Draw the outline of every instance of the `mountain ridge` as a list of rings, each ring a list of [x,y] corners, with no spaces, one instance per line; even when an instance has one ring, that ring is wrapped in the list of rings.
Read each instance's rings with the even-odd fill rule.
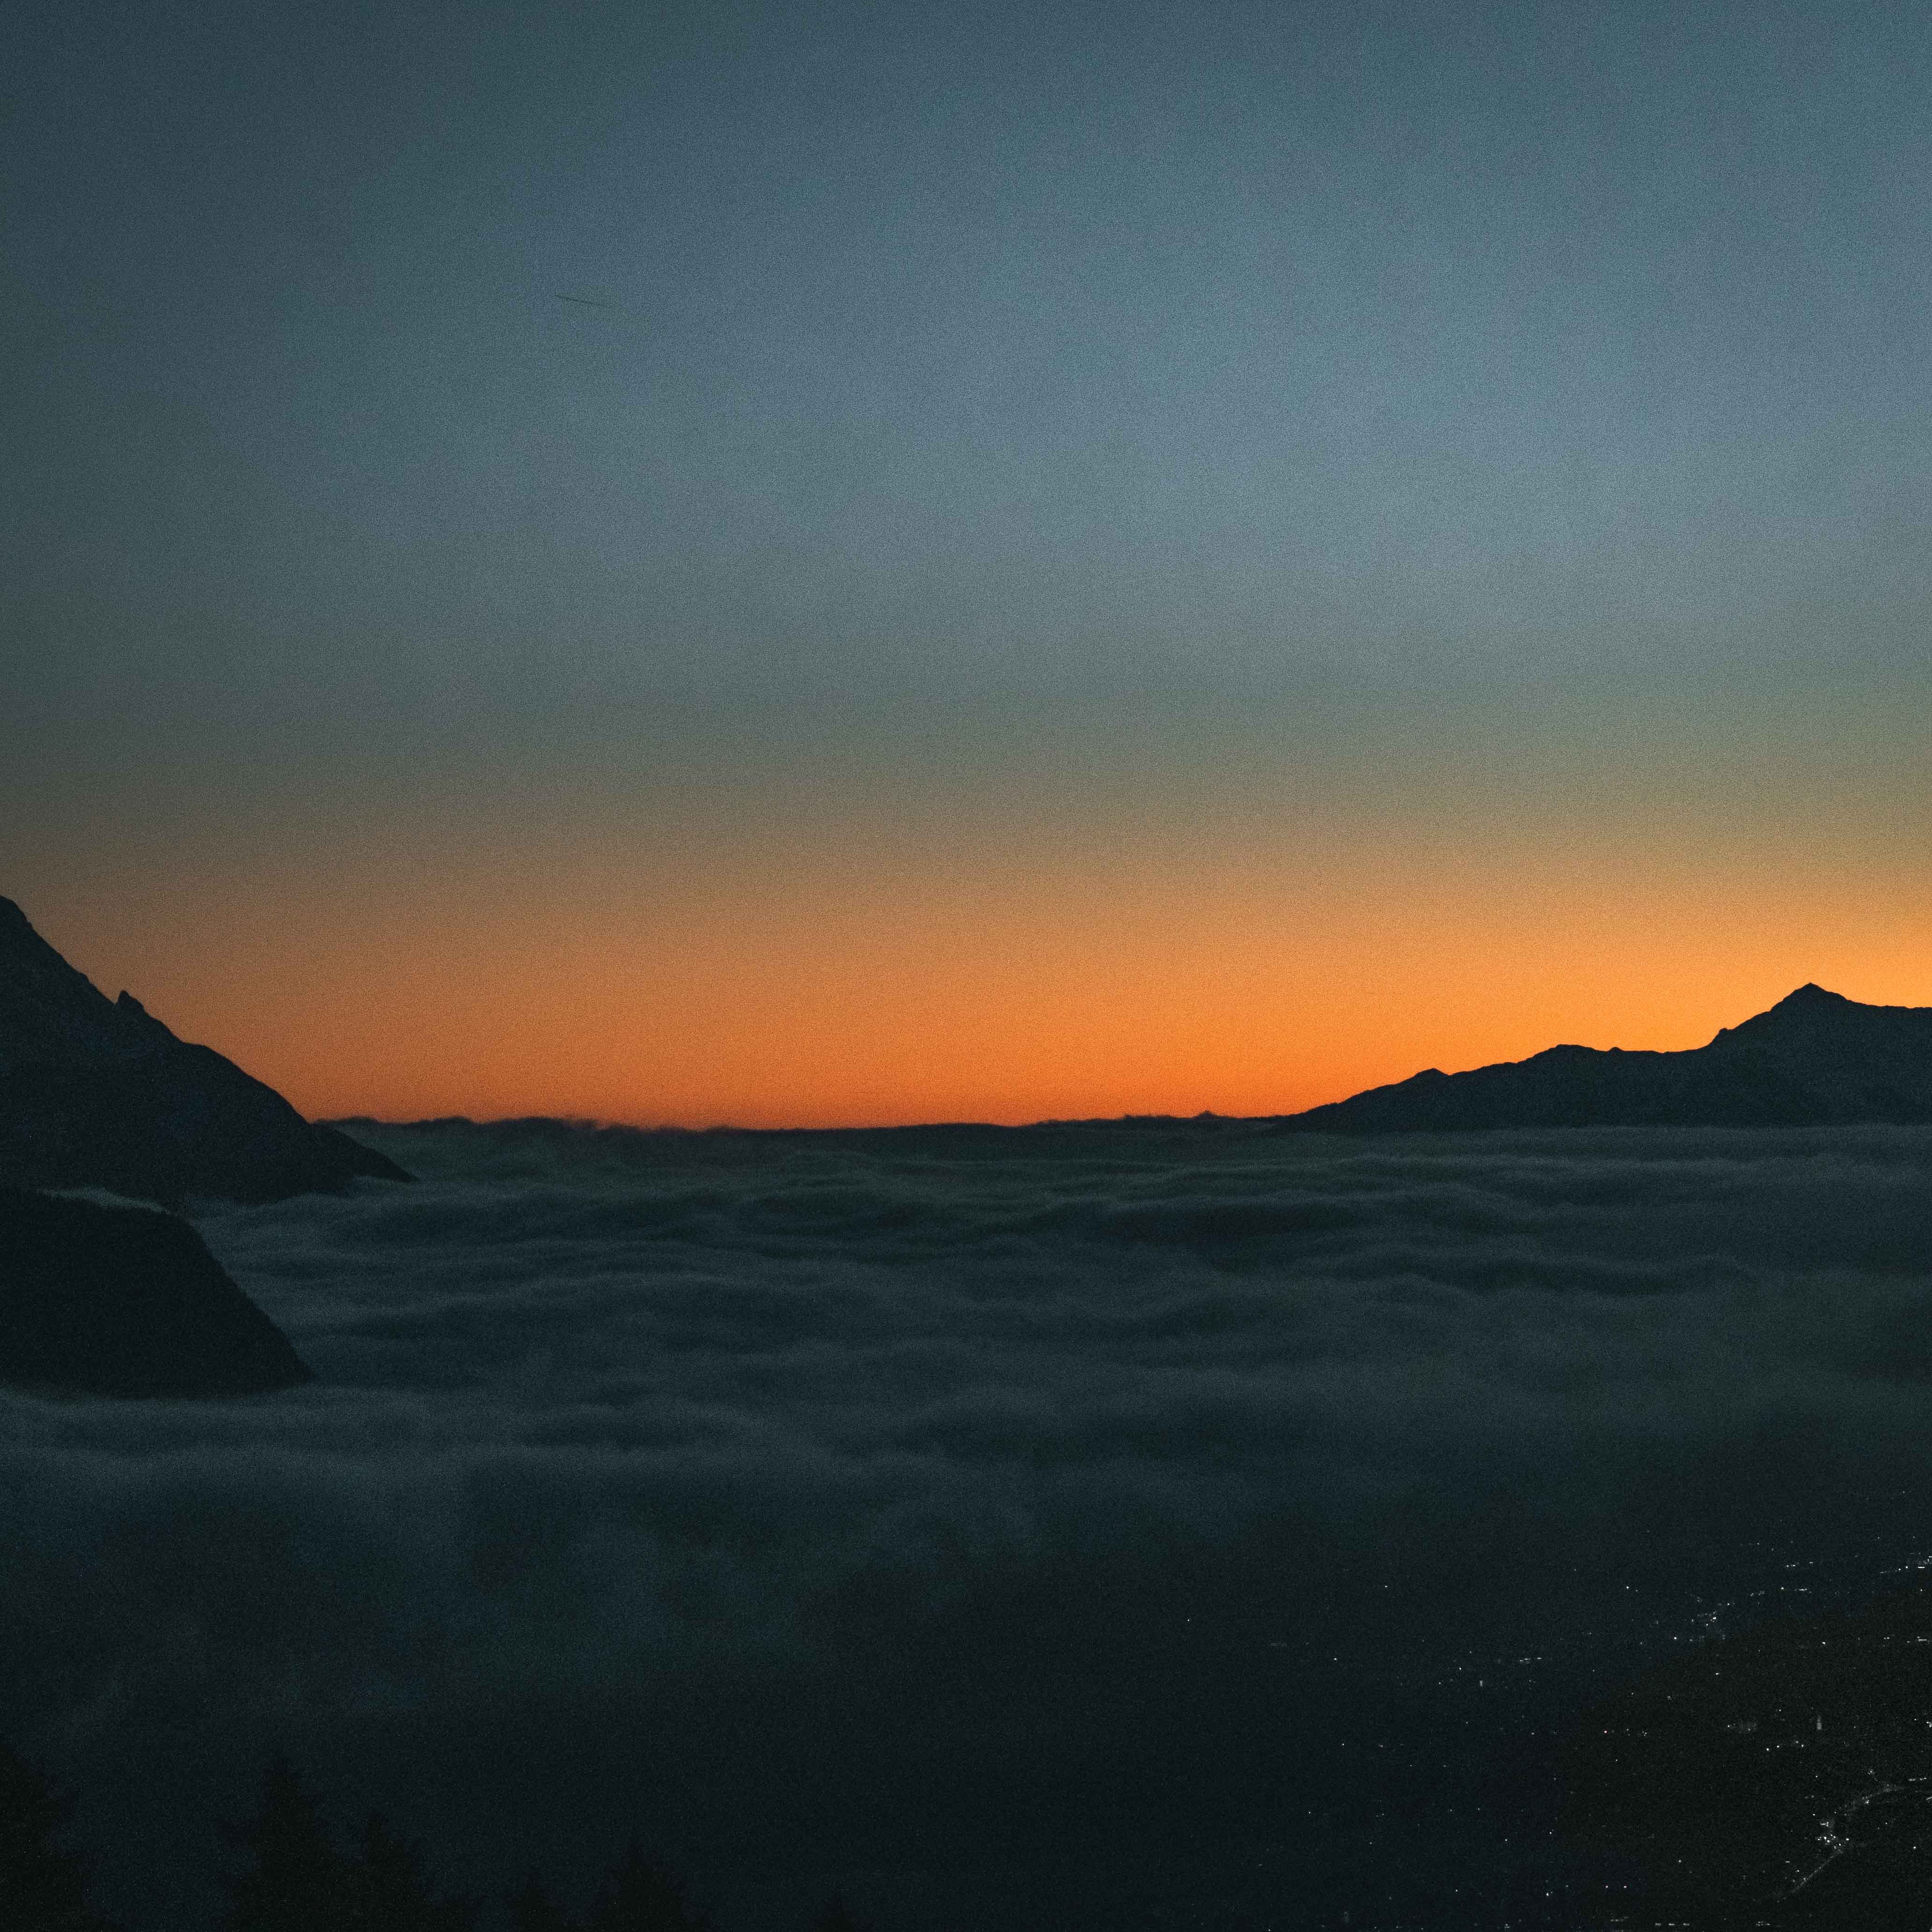
[[[0,1183],[44,1190],[92,1186],[172,1206],[197,1196],[264,1202],[308,1192],[338,1192],[359,1176],[404,1180],[412,1178],[389,1160],[333,1128],[307,1121],[283,1096],[211,1048],[180,1040],[128,992],[111,1001],[36,932],[19,905],[0,896]]]
[[[1705,1046],[1675,1052],[1556,1045],[1527,1058],[1448,1074],[1430,1068],[1405,1079],[1280,1118],[1282,1130],[1360,1133],[1604,1126],[1801,1126],[1875,1124],[1932,1125],[1932,1007],[1867,1006],[1808,982],[1764,1011],[1717,1034]]]

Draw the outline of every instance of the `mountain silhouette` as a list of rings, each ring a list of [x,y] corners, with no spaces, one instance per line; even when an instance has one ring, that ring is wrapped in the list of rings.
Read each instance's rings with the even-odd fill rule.
[[[396,1164],[333,1129],[306,1121],[282,1096],[209,1048],[182,1041],[127,992],[111,1002],[36,933],[17,904],[0,897],[0,1181],[28,1188],[99,1187],[172,1206],[194,1196],[264,1202],[304,1192],[339,1191],[357,1176],[410,1180]]]
[[[172,1214],[133,1205],[115,1207],[0,1186],[0,1382],[61,1393],[133,1396],[224,1397],[286,1388],[314,1378],[284,1335],[222,1269],[193,1228]]]
[[[1932,1008],[1869,1006],[1807,983],[1765,1012],[1720,1033],[1704,1047],[1672,1052],[1557,1046],[1526,1059],[1447,1075],[1436,1070],[1282,1118],[1283,1130],[1352,1133],[1611,1126],[1802,1126],[1866,1123],[1932,1124]]]

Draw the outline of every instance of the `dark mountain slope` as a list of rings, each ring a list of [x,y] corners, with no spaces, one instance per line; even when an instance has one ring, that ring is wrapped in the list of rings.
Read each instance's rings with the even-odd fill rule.
[[[1722,1030],[1706,1046],[1678,1052],[1629,1052],[1560,1045],[1527,1059],[1447,1076],[1434,1070],[1283,1119],[1285,1130],[1354,1132],[1612,1126],[1793,1126],[1864,1123],[1932,1124],[1932,1008],[1866,1006],[1809,984],[1736,1028]]]
[[[0,1180],[28,1187],[98,1186],[172,1204],[196,1196],[262,1202],[312,1191],[338,1191],[357,1176],[409,1180],[401,1168],[333,1129],[308,1123],[277,1093],[208,1048],[182,1042],[127,992],[110,1002],[35,932],[16,904],[0,898]]]
[[[192,1227],[173,1216],[136,1208],[112,1208],[0,1186],[0,1382],[64,1393],[133,1396],[225,1397],[286,1388],[314,1378],[285,1336],[221,1268]]]

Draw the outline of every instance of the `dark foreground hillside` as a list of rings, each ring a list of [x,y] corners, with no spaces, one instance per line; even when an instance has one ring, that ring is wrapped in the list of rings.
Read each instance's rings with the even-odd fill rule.
[[[192,1226],[172,1215],[135,1207],[113,1208],[0,1186],[0,1382],[54,1392],[135,1397],[221,1397],[260,1394],[298,1385],[313,1378],[285,1336],[225,1273]]]

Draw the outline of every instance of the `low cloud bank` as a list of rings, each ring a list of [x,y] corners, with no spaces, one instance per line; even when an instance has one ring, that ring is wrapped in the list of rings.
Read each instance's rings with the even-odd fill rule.
[[[732,1925],[776,1924],[830,1874],[887,1927],[992,1922],[1018,1897],[1070,1927],[1161,1897],[1232,1917],[1495,1887],[1505,1828],[1534,1811],[1522,1738],[1663,1645],[1749,1617],[1781,1591],[1856,1592],[1932,1543],[1932,1130],[1610,1131],[1342,1143],[1268,1136],[1224,1123],[839,1135],[648,1134],[530,1122],[356,1130],[424,1180],[198,1216],[209,1246],[319,1373],[315,1387],[237,1404],[0,1403],[8,1574],[0,1635],[15,1734],[82,1786],[112,1898],[138,1925],[195,1924],[217,1850],[212,1819],[244,1811],[262,1754],[286,1748],[345,1804],[380,1803],[478,1886],[539,1865],[566,1888],[585,1883],[632,1830],[698,1874]]]

